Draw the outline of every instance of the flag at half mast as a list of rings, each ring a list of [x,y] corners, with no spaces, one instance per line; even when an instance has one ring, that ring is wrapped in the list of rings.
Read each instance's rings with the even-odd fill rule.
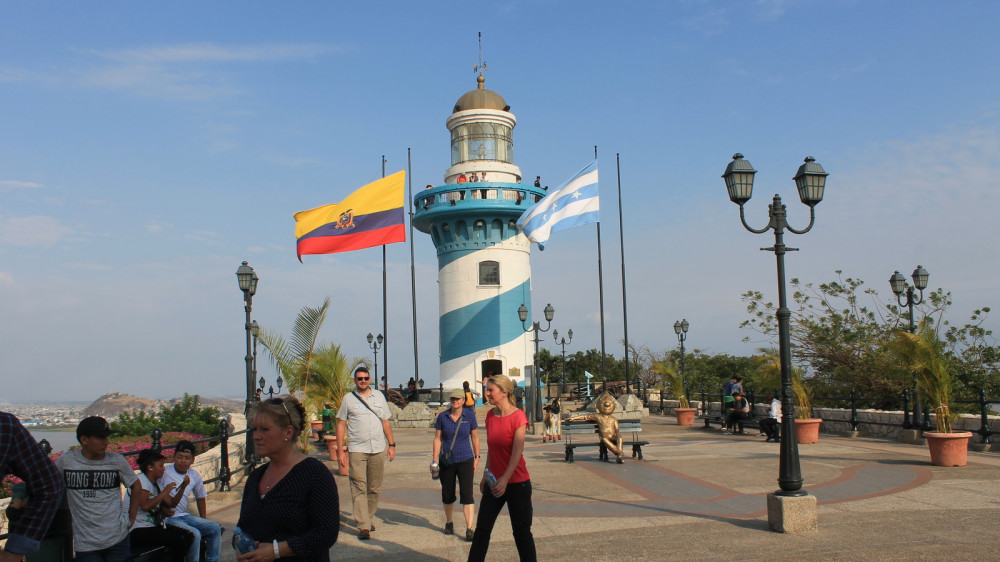
[[[517,225],[531,242],[535,242],[542,249],[552,233],[581,225],[599,222],[598,168],[596,159],[578,172],[569,180],[547,195],[518,219]]]
[[[303,254],[325,254],[350,251],[398,242],[406,242],[404,223],[405,171],[400,171],[359,188],[340,203],[321,206],[310,210],[298,212],[293,215],[296,221],[297,254],[300,261]]]

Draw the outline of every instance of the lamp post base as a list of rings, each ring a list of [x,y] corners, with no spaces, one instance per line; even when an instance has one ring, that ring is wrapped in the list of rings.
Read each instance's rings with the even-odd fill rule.
[[[792,497],[786,496],[779,496],[772,493],[767,496],[768,523],[771,529],[777,532],[788,533],[808,532],[817,530],[817,500],[815,496],[809,495]]]

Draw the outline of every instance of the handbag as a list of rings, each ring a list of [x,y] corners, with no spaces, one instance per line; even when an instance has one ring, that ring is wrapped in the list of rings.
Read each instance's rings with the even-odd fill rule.
[[[461,418],[456,426],[452,441],[448,451],[440,451],[438,462],[440,468],[445,468],[449,467],[453,464],[452,452],[461,424],[465,421]]]

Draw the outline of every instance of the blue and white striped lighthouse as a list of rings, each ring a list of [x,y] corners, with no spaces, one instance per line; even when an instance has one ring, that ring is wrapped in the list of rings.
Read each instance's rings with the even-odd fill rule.
[[[530,242],[516,227],[517,218],[544,195],[543,189],[521,183],[521,172],[513,160],[513,130],[516,120],[505,100],[497,93],[484,88],[485,77],[479,74],[477,88],[460,97],[446,123],[451,135],[451,165],[444,174],[444,185],[430,186],[415,197],[414,227],[431,236],[437,250],[440,318],[440,378],[446,388],[458,388],[466,380],[476,389],[475,383],[491,373],[511,376],[516,384],[524,382],[525,366],[532,366],[532,340],[522,327],[516,311],[523,302],[531,311]]]

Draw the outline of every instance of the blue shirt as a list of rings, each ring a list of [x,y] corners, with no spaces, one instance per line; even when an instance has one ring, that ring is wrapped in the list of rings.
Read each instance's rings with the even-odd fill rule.
[[[478,428],[478,423],[474,414],[469,410],[463,409],[458,422],[454,422],[448,409],[439,414],[435,422],[435,429],[442,432],[441,452],[451,450],[454,464],[475,458],[471,443],[471,431]],[[453,438],[455,443],[452,449]]]

